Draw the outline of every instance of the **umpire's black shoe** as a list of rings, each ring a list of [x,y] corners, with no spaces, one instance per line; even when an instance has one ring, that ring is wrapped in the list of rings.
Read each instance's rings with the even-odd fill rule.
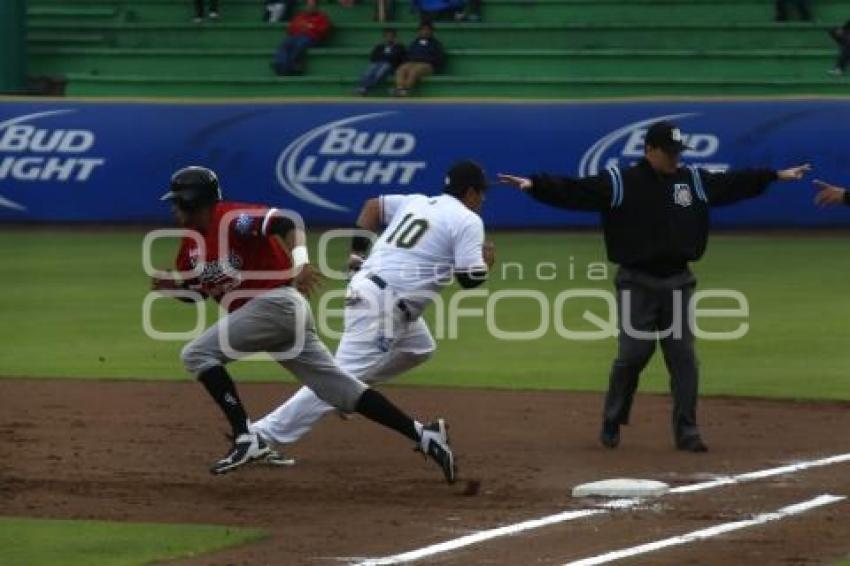
[[[423,426],[422,434],[420,440],[420,444],[417,449],[426,455],[431,457],[442,469],[446,481],[450,484],[455,482],[457,473],[457,469],[452,451],[449,442],[447,431],[447,425],[444,419],[440,418]]]
[[[267,444],[256,434],[248,433],[241,434],[235,439],[232,447],[225,457],[214,464],[210,469],[211,474],[224,474],[238,467],[258,459],[265,458],[271,451]]]
[[[700,453],[708,452],[708,448],[699,435],[694,435],[676,440],[676,448],[681,451]]]
[[[603,423],[600,439],[601,444],[606,447],[612,449],[618,447],[620,440],[620,425],[606,420]]]

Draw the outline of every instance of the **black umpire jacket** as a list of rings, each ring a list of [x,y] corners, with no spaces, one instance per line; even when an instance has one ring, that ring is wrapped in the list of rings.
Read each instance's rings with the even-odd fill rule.
[[[608,258],[614,263],[659,277],[666,277],[685,271],[688,263],[701,258],[707,246],[710,206],[730,204],[762,194],[777,177],[775,170],[763,169],[738,170],[725,173],[713,173],[693,167],[680,167],[674,175],[664,175],[655,171],[644,158],[636,165],[625,170],[612,168],[595,176],[577,179],[540,174],[532,177],[532,187],[528,192],[536,200],[561,208],[601,212]]]

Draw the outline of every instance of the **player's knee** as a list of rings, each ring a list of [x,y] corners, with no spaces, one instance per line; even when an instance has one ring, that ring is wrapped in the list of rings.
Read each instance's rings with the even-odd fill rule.
[[[408,359],[411,367],[415,367],[424,363],[428,361],[434,354],[435,348],[427,350],[421,350],[414,352],[406,352],[405,355]]]
[[[181,361],[185,369],[190,373],[197,376],[205,370],[220,364],[218,360],[206,353],[194,342],[191,342],[184,346],[180,355]]]
[[[320,384],[313,389],[314,392],[318,398],[337,409],[347,413],[354,412],[359,399],[366,387],[358,381],[352,379],[352,383],[338,384],[330,384],[327,386]]]
[[[699,363],[695,352],[693,348],[683,347],[679,348],[673,348],[665,349],[664,354],[666,359],[675,366],[685,368],[697,368]]]

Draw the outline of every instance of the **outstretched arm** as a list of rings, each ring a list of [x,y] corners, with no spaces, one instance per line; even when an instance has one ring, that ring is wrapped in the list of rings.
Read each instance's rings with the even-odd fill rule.
[[[499,174],[500,181],[518,188],[536,200],[556,207],[570,209],[586,211],[601,211],[613,207],[612,196],[613,190],[610,176],[606,174],[577,179],[544,174],[531,176],[527,178],[508,174]]]
[[[818,180],[813,180],[818,190],[814,200],[815,204],[820,207],[837,206],[842,204],[850,206],[850,190]]]
[[[320,287],[322,282],[319,273],[313,269],[310,263],[306,245],[306,235],[302,226],[297,226],[292,219],[282,216],[274,216],[268,223],[267,232],[268,236],[277,240],[290,255],[294,272],[293,283],[300,293],[308,297]]]
[[[763,194],[770,184],[775,181],[792,181],[801,180],[812,167],[808,164],[781,170],[761,169],[747,169],[735,170],[724,173],[713,173],[703,170],[699,171],[709,204],[719,206],[731,204]]]
[[[382,214],[380,198],[369,198],[363,206],[356,222],[355,227],[373,233],[377,233],[381,226],[382,222]],[[355,234],[352,238],[350,251],[347,268],[350,275],[359,270],[368,255],[372,240],[367,235],[361,234]]]

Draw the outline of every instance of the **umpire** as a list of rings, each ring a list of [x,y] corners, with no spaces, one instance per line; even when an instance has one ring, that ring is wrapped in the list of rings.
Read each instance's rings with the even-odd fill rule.
[[[681,451],[706,452],[697,424],[698,368],[689,303],[697,282],[688,264],[700,259],[705,252],[708,236],[710,206],[730,204],[761,195],[774,180],[800,180],[811,167],[804,165],[784,170],[752,169],[718,173],[680,165],[680,155],[688,148],[679,129],[669,122],[659,122],[650,127],[645,138],[645,157],[635,165],[623,170],[614,167],[599,175],[578,179],[542,174],[527,178],[510,175],[499,175],[502,181],[516,186],[541,202],[561,208],[601,212],[608,259],[619,265],[616,280],[619,326],[618,353],[611,370],[604,407],[601,443],[612,449],[620,443],[620,425],[627,424],[640,373],[646,367],[659,341],[671,379],[671,391],[674,398],[672,424],[676,447]],[[674,308],[674,301],[684,307]],[[676,329],[675,318],[681,319]]]

